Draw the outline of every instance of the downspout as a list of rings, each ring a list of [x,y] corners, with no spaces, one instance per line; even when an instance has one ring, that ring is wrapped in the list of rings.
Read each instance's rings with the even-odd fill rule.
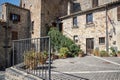
[[[106,50],[109,54],[109,41],[108,28],[108,13],[107,15],[108,11],[107,5],[105,6],[106,18]]]

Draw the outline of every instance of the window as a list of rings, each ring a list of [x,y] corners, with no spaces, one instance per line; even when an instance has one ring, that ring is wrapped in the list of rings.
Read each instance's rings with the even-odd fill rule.
[[[86,23],[88,24],[89,23],[93,23],[93,14],[91,13],[89,14],[87,14],[86,17]]]
[[[25,8],[25,4],[23,4],[23,8]]]
[[[32,21],[31,24],[31,31],[33,35],[34,32],[34,21]]]
[[[119,22],[120,20],[120,5],[117,9],[117,18]]]
[[[80,3],[73,3],[73,8],[72,12],[76,12],[81,10]]]
[[[78,27],[77,24],[77,17],[73,17],[73,27]]]
[[[10,13],[10,20],[11,20],[15,22],[19,22],[20,20],[20,15]]]
[[[93,8],[98,6],[98,0],[92,0],[92,6]]]
[[[99,44],[105,44],[105,37],[100,37],[99,40]]]
[[[78,35],[74,35],[73,39],[75,43],[76,42],[77,44],[78,40]]]
[[[32,30],[34,30],[34,21],[32,21]]]

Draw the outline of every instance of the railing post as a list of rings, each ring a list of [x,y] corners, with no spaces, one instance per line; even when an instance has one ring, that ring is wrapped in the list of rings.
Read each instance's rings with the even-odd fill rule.
[[[48,67],[49,73],[49,80],[51,80],[51,48],[50,41],[50,37],[48,37],[49,41],[49,63]]]
[[[13,56],[13,61],[11,62],[13,62],[12,66],[14,66],[14,50],[15,52],[14,45],[14,40],[12,44],[13,46],[13,53],[12,51],[13,55],[12,58]]]

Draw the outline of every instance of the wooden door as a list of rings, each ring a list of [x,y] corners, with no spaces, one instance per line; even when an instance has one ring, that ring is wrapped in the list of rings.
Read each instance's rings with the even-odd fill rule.
[[[92,54],[94,47],[94,38],[87,38],[86,41],[86,52],[88,55]]]

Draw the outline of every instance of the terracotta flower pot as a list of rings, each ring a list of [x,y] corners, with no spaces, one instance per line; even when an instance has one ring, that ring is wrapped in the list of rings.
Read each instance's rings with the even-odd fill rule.
[[[120,53],[119,54],[118,52],[117,57],[120,57]]]

